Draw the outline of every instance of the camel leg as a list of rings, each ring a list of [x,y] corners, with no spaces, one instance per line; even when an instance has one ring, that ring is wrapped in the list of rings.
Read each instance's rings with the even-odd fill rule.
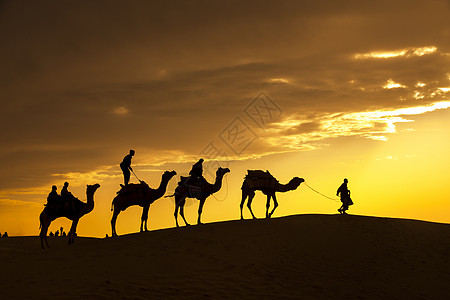
[[[141,221],[140,232],[147,231],[148,231],[147,226],[148,215],[149,209],[149,205],[146,205],[143,209],[142,218],[141,216]]]
[[[272,196],[274,203],[274,207],[270,213],[268,217],[270,218],[273,214],[275,210],[278,206],[278,202],[277,201],[276,196],[274,193]]]
[[[117,236],[116,229],[116,222],[118,215],[120,212],[120,210],[118,209],[114,209],[113,214],[111,221],[112,237],[113,237]]]
[[[270,202],[272,195],[268,194],[270,195],[267,195],[266,211],[266,218],[267,218],[271,217],[269,215]]]
[[[49,247],[50,249],[47,239],[47,235],[48,229],[51,223],[51,221],[49,221],[45,212],[45,209],[40,215],[40,223],[41,227],[40,234],[39,233],[41,244],[41,248],[44,249],[44,241],[48,249]]]
[[[206,197],[205,199],[201,199],[200,202],[198,212],[198,219],[197,223],[198,225],[203,224],[201,221],[201,216],[203,208],[203,206],[206,200]]]
[[[247,205],[248,208],[251,214],[253,219],[257,219],[254,214],[251,208],[251,204],[255,195],[254,191],[251,191],[249,194]]]
[[[179,227],[178,220],[177,222],[177,218],[179,206],[176,202],[175,206],[175,210],[174,215],[176,223],[176,227]]]
[[[180,208],[180,202],[181,202],[179,198],[178,194],[175,194],[175,210],[174,215],[176,223],[176,227],[179,227],[178,220],[177,221],[179,206]]]
[[[44,249],[44,240],[47,248],[50,248],[47,239],[47,235],[48,229],[50,224],[45,223],[45,224],[40,225],[42,226],[41,229],[40,234],[41,248]]]
[[[240,210],[241,220],[245,219],[243,217],[243,209],[245,202],[245,201],[248,196],[247,192],[243,190],[242,191],[242,199],[240,205]]]
[[[76,229],[79,219],[79,218],[73,220],[71,228],[69,232],[69,241],[68,243],[70,244],[74,243],[74,238],[76,234]]]
[[[186,199],[185,197],[180,205],[180,214],[184,221],[186,225],[186,226],[190,226],[190,225],[186,220],[184,214],[184,207],[186,200]]]

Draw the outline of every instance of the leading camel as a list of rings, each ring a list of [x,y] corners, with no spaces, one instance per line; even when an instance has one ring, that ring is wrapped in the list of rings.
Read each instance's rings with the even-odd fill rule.
[[[94,194],[100,186],[98,183],[93,185],[87,185],[86,193],[87,197],[87,203],[85,203],[76,198],[75,198],[69,200],[63,201],[64,198],[60,198],[62,202],[60,206],[48,205],[43,210],[40,215],[40,236],[41,246],[44,250],[44,240],[48,249],[49,245],[47,239],[47,232],[51,222],[60,217],[65,217],[73,221],[71,228],[68,235],[69,237],[69,244],[72,244],[74,242],[74,238],[76,234],[76,228],[80,218],[86,214],[91,212],[94,207]]]
[[[208,183],[204,178],[200,178],[186,177],[179,182],[174,194],[168,197],[175,196],[175,210],[174,217],[175,215],[176,226],[179,227],[178,221],[177,220],[178,210],[180,210],[180,214],[186,225],[187,226],[191,225],[186,221],[184,214],[184,206],[187,198],[197,198],[200,202],[198,212],[198,217],[197,224],[201,224],[201,217],[203,206],[206,200],[206,198],[220,190],[222,184],[223,176],[230,171],[228,168],[222,168],[220,166],[216,172],[216,178],[214,184]]]
[[[117,218],[120,212],[131,206],[138,205],[144,208],[141,219],[140,232],[147,231],[147,223],[149,208],[152,203],[163,196],[165,194],[168,183],[172,177],[176,175],[176,171],[165,171],[162,176],[160,186],[156,189],[152,189],[143,181],[139,184],[130,184],[124,187],[113,200],[112,205],[113,215],[111,220],[112,236],[117,236],[116,229],[115,227]]]
[[[240,206],[241,220],[243,220],[243,207],[246,199],[248,196],[248,201],[247,206],[254,220],[256,218],[251,208],[251,204],[253,199],[255,195],[255,190],[260,190],[263,194],[267,195],[266,212],[266,218],[270,218],[273,214],[278,205],[275,193],[278,192],[285,192],[297,189],[300,184],[305,181],[303,178],[295,177],[286,184],[280,184],[267,170],[266,172],[259,170],[248,170],[248,173],[245,178],[241,188],[242,190],[242,200]],[[269,214],[270,201],[272,197],[274,202],[274,206],[271,212]]]

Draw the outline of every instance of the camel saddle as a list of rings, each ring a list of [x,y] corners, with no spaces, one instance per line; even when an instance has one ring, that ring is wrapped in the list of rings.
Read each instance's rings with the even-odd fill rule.
[[[191,176],[187,177],[183,176],[180,176],[180,181],[178,182],[178,186],[184,186],[188,188],[189,193],[189,197],[194,198],[201,197],[202,193],[204,192],[207,185],[207,180],[203,177],[197,177]]]
[[[135,184],[121,185],[121,189],[116,193],[119,194],[124,195],[126,194],[143,192],[146,187],[148,187],[148,185],[143,181],[142,180],[139,184]]]
[[[79,201],[79,199],[75,197],[71,194],[67,195],[63,195],[63,196],[58,195],[46,204],[45,205],[46,207],[55,213],[61,213],[65,212],[70,214],[75,212],[76,206],[76,201]]]
[[[278,182],[269,171],[255,170],[247,170],[247,174],[245,178],[245,179],[247,183],[250,188],[275,188],[275,186]]]

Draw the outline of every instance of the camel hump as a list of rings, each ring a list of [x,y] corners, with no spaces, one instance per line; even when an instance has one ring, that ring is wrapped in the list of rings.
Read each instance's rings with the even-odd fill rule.
[[[255,170],[247,170],[247,174],[245,178],[246,181],[250,188],[274,188],[277,182],[278,182],[275,178],[269,171]]]
[[[275,179],[271,173],[270,175],[270,172],[266,170],[267,171],[257,170],[247,170],[247,177],[254,178],[254,177],[258,178],[269,179]]]
[[[203,177],[188,176],[190,177],[182,176],[180,176],[180,180],[178,183],[179,186],[183,185],[190,186],[202,186],[206,184],[207,184],[206,179]]]

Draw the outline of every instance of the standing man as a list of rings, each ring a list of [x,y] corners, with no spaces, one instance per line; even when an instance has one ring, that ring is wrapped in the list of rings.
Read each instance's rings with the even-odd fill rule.
[[[131,173],[129,172],[134,170],[132,169],[131,164],[131,160],[135,153],[135,151],[134,150],[130,150],[128,155],[125,156],[120,164],[120,167],[123,173],[124,177],[124,182],[125,186],[127,186],[129,182]]]
[[[347,185],[348,183],[348,179],[345,178],[344,181],[338,189],[336,195],[341,197],[340,198],[342,203],[342,206],[338,209],[339,213],[344,214],[346,214],[346,210],[350,209],[349,208],[349,205],[352,205],[353,203],[350,197],[350,190],[349,190]]]

